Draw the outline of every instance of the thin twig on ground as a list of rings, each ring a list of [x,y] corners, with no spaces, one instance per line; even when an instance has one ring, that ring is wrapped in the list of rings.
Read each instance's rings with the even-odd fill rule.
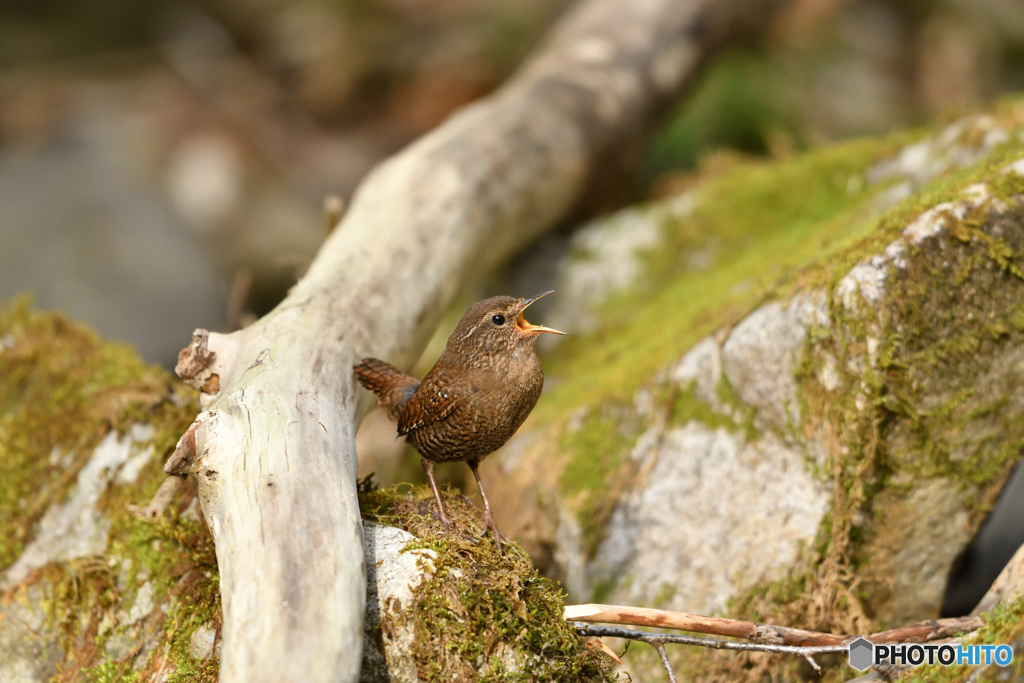
[[[129,511],[136,516],[145,519],[154,520],[160,517],[168,505],[173,499],[176,493],[184,481],[183,477],[175,475],[169,475],[161,485],[151,502],[142,508],[132,504],[128,504]]]
[[[570,621],[632,625],[674,629],[714,635],[742,638],[762,644],[806,647],[825,646],[843,646],[860,636],[826,633],[740,620],[706,616],[665,610],[601,604],[586,604],[565,606],[565,618]],[[958,633],[971,632],[984,626],[984,620],[976,616],[932,620],[870,635],[864,637],[876,644],[899,642],[926,642],[950,637]]]
[[[653,633],[613,626],[596,626],[579,622],[570,622],[580,636],[615,637],[644,642],[656,647],[657,643],[668,643],[690,645],[718,649],[764,652],[795,655],[808,659],[815,668],[820,671],[816,664],[810,658],[817,654],[840,653],[847,651],[847,645],[793,646],[725,640],[700,636],[690,636],[660,633]]]
[[[649,643],[656,649],[667,672],[670,683],[677,683],[677,680],[662,641],[658,639],[652,639]]]
[[[763,652],[801,656],[820,674],[822,670],[812,656],[820,654],[846,652],[849,643],[860,636],[823,633],[737,620],[652,609],[590,604],[565,607],[565,617],[580,636],[616,637],[648,643],[657,650],[672,683],[676,680],[664,648],[665,642],[719,649]],[[927,621],[867,636],[873,643],[926,642],[949,638],[959,633],[971,632],[984,626],[984,620],[977,616]],[[583,621],[595,621],[677,629],[746,639],[751,642],[735,641],[704,637],[648,632],[616,626],[595,626]]]

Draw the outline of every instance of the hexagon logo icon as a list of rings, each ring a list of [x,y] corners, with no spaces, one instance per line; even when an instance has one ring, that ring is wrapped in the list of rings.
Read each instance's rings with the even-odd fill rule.
[[[873,664],[874,658],[874,645],[864,637],[860,637],[849,644],[849,662],[850,666],[859,671],[863,671],[869,668]]]

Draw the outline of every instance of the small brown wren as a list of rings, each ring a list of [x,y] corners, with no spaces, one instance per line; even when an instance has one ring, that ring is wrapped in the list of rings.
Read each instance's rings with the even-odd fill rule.
[[[543,370],[534,347],[540,333],[566,334],[557,330],[528,323],[522,314],[531,303],[552,292],[547,292],[528,299],[497,296],[476,303],[463,314],[437,362],[421,381],[380,360],[365,357],[353,370],[362,386],[380,396],[378,402],[398,424],[398,433],[419,451],[445,528],[452,529],[432,473],[435,462],[466,461],[476,478],[484,505],[483,519],[494,535],[497,546],[501,550],[500,533],[494,520],[478,471],[479,461],[506,443],[521,425],[536,404],[543,386]]]

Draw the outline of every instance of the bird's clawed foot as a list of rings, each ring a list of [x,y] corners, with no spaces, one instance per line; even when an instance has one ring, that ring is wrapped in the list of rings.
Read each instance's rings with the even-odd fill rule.
[[[492,532],[503,542],[509,542],[509,538],[501,532],[490,514],[481,515],[484,525],[477,535],[477,538],[483,538],[487,536],[488,532]]]
[[[439,521],[446,531],[450,532],[455,528],[447,516],[443,508],[439,508],[437,511],[431,510],[432,516]]]
[[[478,538],[482,538],[486,537],[488,531],[492,531],[499,554],[503,555],[502,541],[508,542],[509,539],[501,533],[497,526],[489,509],[482,515],[485,525],[478,536]]]
[[[457,532],[465,540],[475,545],[479,543],[479,537],[470,532],[460,529],[453,524],[442,508],[439,511],[431,510],[431,515],[440,522],[447,533]],[[484,533],[487,532],[485,527]]]
[[[480,537],[485,536],[488,528],[492,531],[499,554],[503,556],[502,541],[503,536],[497,526],[493,518],[490,505],[483,486],[478,470],[479,460],[470,460],[467,464],[469,465],[474,475],[484,506],[483,520],[485,523],[485,527]],[[505,538],[506,542],[509,539]]]

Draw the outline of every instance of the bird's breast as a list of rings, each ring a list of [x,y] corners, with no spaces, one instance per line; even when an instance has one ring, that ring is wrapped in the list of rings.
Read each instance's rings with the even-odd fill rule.
[[[535,365],[523,363],[513,364],[518,367],[496,367],[462,374],[456,390],[459,398],[457,405],[448,418],[409,435],[410,442],[428,459],[436,461],[461,461],[481,458],[498,449],[515,433],[535,406],[543,385],[543,374],[538,360]]]

